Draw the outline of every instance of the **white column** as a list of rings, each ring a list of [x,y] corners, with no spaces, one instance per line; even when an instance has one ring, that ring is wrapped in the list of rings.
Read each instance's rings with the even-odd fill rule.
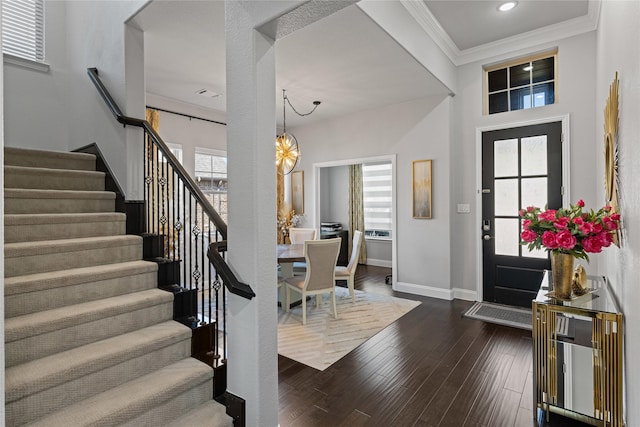
[[[256,2],[226,1],[226,14],[227,143],[229,186],[228,198],[229,240],[228,262],[241,281],[250,284],[257,296],[251,301],[229,294],[228,391],[246,400],[246,426],[274,427],[278,425],[277,344],[276,228],[275,111],[275,58],[273,41],[254,30],[253,6]]]
[[[144,119],[146,112],[146,95],[144,73],[144,33],[130,24],[125,24],[124,44],[125,48],[125,84],[126,88],[125,97],[125,104],[123,114],[136,118]],[[134,126],[126,126],[126,183],[121,183],[126,196],[127,200],[142,200],[144,196],[143,182],[144,178],[144,158],[143,153],[144,133],[142,129]]]

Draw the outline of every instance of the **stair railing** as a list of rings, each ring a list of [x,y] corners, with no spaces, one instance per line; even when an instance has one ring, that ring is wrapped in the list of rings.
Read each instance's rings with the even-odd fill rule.
[[[197,295],[197,317],[190,326],[195,327],[215,323],[219,332],[214,333],[214,346],[213,365],[226,363],[226,289],[232,293],[248,299],[254,298],[255,294],[249,285],[239,281],[225,260],[227,232],[227,225],[214,208],[211,202],[186,171],[148,121],[125,116],[102,83],[96,68],[88,68],[88,75],[111,112],[119,123],[139,127],[144,130],[144,192],[146,233],[161,236],[163,251],[163,261],[159,262],[159,268],[166,264],[174,284]],[[194,309],[195,302],[189,296],[185,304]]]

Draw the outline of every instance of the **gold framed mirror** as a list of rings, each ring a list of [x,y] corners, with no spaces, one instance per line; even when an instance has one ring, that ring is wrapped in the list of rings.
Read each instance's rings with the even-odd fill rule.
[[[606,103],[604,111],[604,144],[605,178],[605,190],[606,204],[611,206],[613,212],[619,212],[618,189],[618,151],[617,142],[619,119],[619,86],[618,73],[616,72],[614,80],[610,87],[609,96]],[[615,245],[619,245],[619,230],[614,240]]]

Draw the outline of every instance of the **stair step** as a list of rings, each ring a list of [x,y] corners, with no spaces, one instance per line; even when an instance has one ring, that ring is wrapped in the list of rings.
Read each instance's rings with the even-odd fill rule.
[[[5,165],[12,166],[37,167],[41,168],[64,169],[82,170],[95,171],[96,160],[96,156],[91,154],[39,150],[10,147],[4,147],[4,157]]]
[[[106,264],[110,264],[138,260],[142,258],[142,240],[139,236],[124,235],[120,236],[111,236],[15,243],[5,244],[5,277],[13,277],[22,275],[39,273]]]
[[[111,264],[10,277],[5,279],[5,318],[9,318],[105,298],[156,288],[157,284],[157,264],[144,261],[131,261],[129,262]]]
[[[54,427],[112,425],[131,426],[149,426],[162,425],[176,416],[211,399],[213,370],[206,365],[192,358],[187,358],[152,373],[131,381],[100,394],[76,403],[29,425],[31,426]]]
[[[102,191],[45,190],[24,189],[5,189],[5,214],[62,213],[114,212],[115,208],[115,193]]]
[[[233,427],[234,423],[232,418],[226,414],[226,407],[212,399],[202,404],[185,415],[169,423],[164,427],[176,427],[199,426]]]
[[[33,360],[43,356],[68,350],[121,334],[126,333],[172,319],[173,297],[171,293],[157,289],[153,289],[125,295],[30,314],[11,318],[5,320],[5,362],[7,367],[13,366]]]
[[[63,239],[101,236],[124,235],[126,230],[126,215],[122,213],[104,213],[86,213],[46,214],[19,214],[5,215],[5,243]]]
[[[6,369],[5,386],[6,414],[9,425],[15,425],[18,420],[22,423],[27,423],[47,415],[70,404],[95,395],[188,357],[190,353],[191,329],[173,321],[169,321],[126,334],[121,335]]]
[[[5,188],[38,189],[68,190],[87,191],[105,191],[105,173],[94,171],[84,171],[60,169],[40,168],[17,166],[5,166],[4,173],[4,184]]]

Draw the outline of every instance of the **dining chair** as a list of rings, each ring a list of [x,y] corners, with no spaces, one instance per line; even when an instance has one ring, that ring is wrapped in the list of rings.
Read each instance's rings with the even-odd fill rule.
[[[289,237],[292,244],[303,244],[307,240],[316,240],[316,228],[296,228],[294,227],[289,229]]]
[[[294,228],[289,228],[289,235],[291,244],[303,244],[307,240],[315,240],[316,236],[316,228]],[[294,275],[298,275],[302,276],[305,275],[306,269],[306,264],[303,262],[293,262],[293,269]]]
[[[296,276],[285,279],[286,296],[285,299],[285,311],[289,311],[291,298],[291,290],[301,293],[302,313],[302,324],[306,325],[306,302],[307,296],[316,295],[316,307],[320,307],[321,295],[325,293],[329,293],[333,310],[334,318],[337,318],[337,314],[335,298],[335,281],[334,274],[339,252],[341,240],[339,237],[334,239],[318,240],[308,240],[304,242],[304,252],[307,265],[307,270],[304,277]]]
[[[360,247],[362,243],[362,232],[357,229],[354,233],[351,256],[347,266],[335,266],[335,280],[346,280],[351,296],[352,302],[355,302],[354,280],[355,274],[358,264],[358,260],[360,251]]]

